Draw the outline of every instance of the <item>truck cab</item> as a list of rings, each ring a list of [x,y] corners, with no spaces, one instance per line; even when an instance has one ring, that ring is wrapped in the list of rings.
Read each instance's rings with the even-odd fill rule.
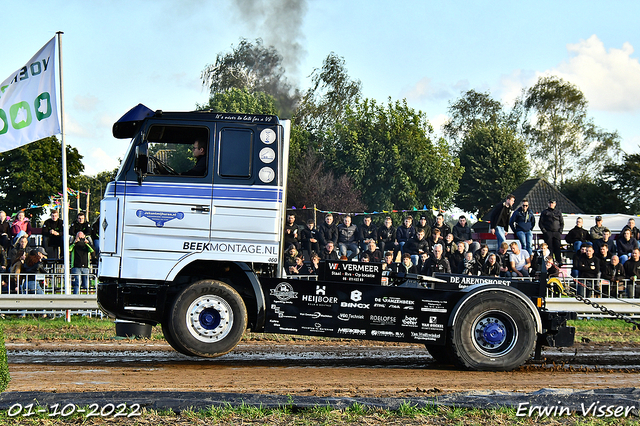
[[[281,257],[281,231],[284,223],[288,148],[290,124],[275,116],[248,114],[224,114],[204,111],[186,112],[153,111],[139,104],[113,125],[113,133],[116,138],[131,138],[129,148],[114,181],[108,184],[101,206],[100,225],[99,304],[105,311],[120,319],[166,326],[173,299],[187,286],[195,282],[213,278],[230,286],[247,301],[247,320],[250,327],[260,329],[264,322],[264,303],[256,275],[277,276]]]

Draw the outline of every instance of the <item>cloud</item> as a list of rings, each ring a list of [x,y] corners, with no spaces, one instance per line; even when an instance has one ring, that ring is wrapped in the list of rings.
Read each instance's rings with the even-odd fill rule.
[[[92,148],[89,154],[82,152],[80,153],[84,155],[83,163],[85,167],[83,174],[92,176],[104,170],[112,170],[119,166],[118,160],[108,155],[105,151],[100,148]]]
[[[640,110],[640,63],[638,58],[633,58],[634,48],[630,43],[624,43],[622,48],[605,48],[604,44],[595,34],[585,40],[581,40],[577,43],[567,45],[569,57],[554,67],[543,71],[529,71],[518,69],[500,77],[498,93],[503,102],[511,105],[516,97],[520,96],[523,88],[534,86],[540,76],[555,75],[577,86],[584,94],[589,103],[589,109],[616,112],[631,112]]]
[[[431,100],[443,100],[450,99],[462,91],[468,90],[469,86],[469,82],[467,80],[463,80],[451,85],[439,83],[434,83],[430,77],[424,77],[414,85],[403,90],[400,96],[411,102],[419,102]]]

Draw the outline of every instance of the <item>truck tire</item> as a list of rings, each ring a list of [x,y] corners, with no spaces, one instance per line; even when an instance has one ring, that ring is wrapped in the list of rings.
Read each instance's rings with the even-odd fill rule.
[[[216,357],[231,351],[241,339],[246,328],[248,320],[246,308],[243,299],[231,286],[216,280],[201,280],[185,288],[176,298],[170,311],[167,325],[168,331],[168,341],[177,351],[190,355],[205,357]]]
[[[429,345],[425,345],[425,346],[430,355],[433,357],[436,363],[446,365],[453,364],[453,359],[450,348],[449,346],[441,345]]]
[[[520,300],[500,291],[488,291],[476,295],[460,307],[455,322],[451,328],[450,349],[456,364],[461,367],[474,370],[508,371],[521,366],[531,355],[535,346],[537,335],[534,317],[529,307]]]
[[[163,335],[165,339],[170,345],[174,349],[179,352],[185,355],[194,356],[184,348],[178,344],[175,338],[171,333],[168,320],[167,320],[161,324]]]

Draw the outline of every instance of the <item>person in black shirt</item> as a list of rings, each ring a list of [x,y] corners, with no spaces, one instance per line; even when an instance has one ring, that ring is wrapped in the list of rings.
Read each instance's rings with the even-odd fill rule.
[[[195,140],[193,145],[192,152],[193,157],[196,159],[196,162],[192,169],[182,173],[182,175],[191,176],[205,176],[207,171],[206,160],[206,143],[199,140]]]
[[[60,219],[58,210],[51,210],[51,217],[44,222],[42,232],[45,239],[47,249],[49,253],[49,257],[57,259],[61,259],[61,254],[60,250],[63,245],[63,221]]]

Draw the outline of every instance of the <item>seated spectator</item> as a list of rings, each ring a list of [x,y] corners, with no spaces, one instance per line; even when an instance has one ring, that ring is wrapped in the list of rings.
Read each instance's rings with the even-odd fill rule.
[[[377,241],[378,238],[377,233],[377,228],[373,223],[372,225],[372,220],[370,216],[366,215],[363,220],[363,224],[360,228],[360,233],[359,237],[361,241],[361,251],[365,251],[367,249],[369,240]]]
[[[10,261],[8,254],[2,246],[0,244],[0,273],[4,273],[7,272],[10,265],[9,261]]]
[[[413,220],[412,216],[405,216],[403,224],[396,229],[396,238],[397,244],[394,250],[394,258],[396,257],[398,252],[404,253],[403,248],[407,241],[415,236],[416,230],[412,224]]]
[[[464,261],[466,253],[464,244],[458,244],[457,249],[449,258],[450,265],[452,273],[457,274],[462,274],[464,270]]]
[[[371,239],[370,239],[367,245],[367,249],[366,250],[363,254],[363,257],[366,253],[368,257],[370,262],[378,263],[382,262],[383,258],[382,252],[376,247],[375,240]]]
[[[425,232],[422,228],[418,228],[414,237],[408,240],[404,246],[404,253],[411,255],[412,264],[417,265],[418,263],[420,254],[428,251],[428,245],[425,239]]]
[[[621,231],[620,236],[623,235],[624,231],[629,228],[631,235],[632,238],[636,239],[636,241],[640,241],[640,230],[636,227],[635,223],[635,219],[631,218],[629,218],[627,223],[623,228]]]
[[[457,223],[453,226],[452,231],[453,237],[453,241],[458,244],[463,243],[465,246],[465,251],[472,251],[473,254],[480,248],[480,244],[473,241],[472,236],[471,228],[468,224],[467,219],[465,215],[460,215]]]
[[[368,253],[363,253],[360,260],[361,262],[370,263],[370,258]]]
[[[533,233],[532,231],[535,225],[535,216],[528,210],[529,202],[527,199],[523,199],[520,207],[513,212],[509,221],[509,224],[513,232],[520,242],[522,248],[528,252],[531,257],[533,253],[532,243],[533,239]]]
[[[640,274],[640,249],[636,248],[632,251],[631,257],[624,264],[625,276],[629,279],[635,282]],[[635,297],[640,296],[636,294]]]
[[[600,266],[601,272],[605,270],[608,265],[610,265],[611,261],[612,255],[608,250],[608,246],[605,244],[600,247],[600,251],[595,254],[598,258],[600,262]]]
[[[429,238],[431,235],[431,228],[429,225],[428,221],[427,216],[423,215],[421,215],[416,226],[416,228],[420,228],[424,229],[425,233],[425,238]]]
[[[490,253],[487,259],[487,261],[483,266],[481,273],[481,275],[486,276],[492,276],[496,277],[500,276],[500,267],[497,261],[497,257],[495,253]]]
[[[12,244],[11,239],[11,224],[7,216],[5,211],[0,211],[0,245],[8,252],[10,249]]]
[[[326,245],[329,241],[333,242],[334,246],[337,246],[338,239],[337,228],[334,219],[333,214],[329,213],[325,215],[325,220],[320,226],[318,230],[318,237],[321,248],[324,249]]]
[[[405,254],[402,255],[402,261],[400,265],[399,266],[399,272],[405,273],[417,274],[418,272],[417,270],[417,266],[412,263],[411,259],[411,255],[405,253]]]
[[[394,265],[394,255],[392,251],[387,251],[384,256],[383,265],[383,270],[388,270],[395,271]]]
[[[583,220],[580,216],[576,220],[576,226],[570,230],[565,239],[567,243],[572,245],[574,252],[579,252],[580,248],[583,243],[590,240],[590,236],[588,232],[583,228]]]
[[[307,269],[305,264],[304,263],[304,258],[302,254],[298,254],[295,258],[295,262],[294,264],[289,266],[288,271],[288,275],[300,275],[305,273],[306,269]]]
[[[332,241],[328,241],[321,253],[321,259],[324,260],[340,260],[340,258],[338,254],[335,249],[334,243]]]
[[[466,275],[479,275],[479,269],[473,254],[469,251],[470,252],[466,252],[464,262],[463,274]]]
[[[45,241],[45,246],[50,254],[50,257],[57,259],[62,259],[62,254],[61,250],[63,246],[63,222],[59,215],[59,210],[51,210],[51,217],[44,222],[42,232],[43,237]]]
[[[586,246],[584,243],[581,247],[580,251],[575,253],[573,259],[572,263],[571,276],[577,279],[579,275],[578,266],[580,259],[586,255]]]
[[[451,253],[456,251],[457,249],[457,244],[453,241],[454,237],[452,233],[449,233],[444,239],[444,255],[448,260],[451,254]]]
[[[499,247],[496,255],[498,264],[499,264],[500,274],[501,277],[511,277],[510,269],[510,265],[509,252],[508,253],[509,246],[507,242],[502,242]]]
[[[486,244],[482,244],[479,250],[474,254],[474,258],[478,269],[478,272],[481,272],[483,266],[487,259],[489,254],[489,250],[487,245]]]
[[[295,259],[298,254],[298,251],[296,247],[292,244],[285,250],[284,255],[284,262],[285,270],[288,271],[290,266],[292,266],[296,264]]]
[[[284,238],[285,246],[288,247],[292,245],[296,247],[297,251],[301,249],[300,239],[300,235],[298,226],[295,222],[296,218],[295,214],[291,213],[287,215],[287,222],[284,229]],[[87,222],[84,222],[84,215],[81,211],[78,216],[79,221],[82,213],[82,221],[79,226],[82,226]],[[77,232],[77,230],[72,227],[71,231],[74,236],[73,231]],[[91,229],[88,229],[89,234]],[[82,230],[85,234],[87,233],[83,230]]]
[[[559,277],[560,271],[558,267],[554,264],[552,256],[548,256],[544,258],[547,274],[547,278],[558,277]]]
[[[422,274],[426,275],[427,273],[428,266],[428,262],[430,255],[425,252],[420,254],[419,260],[417,266],[417,270],[418,270],[420,274]]]
[[[318,240],[318,230],[315,226],[315,221],[312,219],[308,219],[306,223],[306,227],[300,231],[300,242],[302,249],[308,253],[309,255],[313,252],[320,253],[320,246]]]
[[[350,215],[346,215],[343,219],[343,223],[337,226],[338,234],[338,244],[340,257],[347,257],[348,261],[353,259],[359,255],[358,238],[359,240],[358,230],[355,224],[352,224],[352,219]]]
[[[432,233],[435,229],[439,229],[441,238],[445,238],[447,234],[451,233],[451,229],[449,227],[444,221],[444,217],[442,213],[438,213],[436,217],[436,222],[432,227]]]
[[[627,228],[622,234],[616,241],[617,254],[618,254],[621,263],[624,264],[631,255],[634,248],[638,248],[637,240],[631,236],[631,230]]]
[[[16,218],[13,222],[11,226],[11,234],[13,237],[14,244],[17,240],[17,239],[25,235],[28,237],[30,237],[32,233],[31,225],[29,219],[25,217],[24,211],[19,211]]]
[[[451,273],[450,265],[448,261],[444,255],[444,250],[441,244],[436,244],[433,248],[433,253],[429,258],[427,262],[427,267],[426,274],[431,276],[436,273]]]
[[[585,247],[585,254],[578,259],[578,264],[576,269],[578,270],[578,278],[585,279],[579,281],[578,289],[577,293],[583,296],[591,297],[592,289],[596,289],[599,290],[599,284],[594,281],[600,277],[600,263],[598,258],[594,254],[593,247],[591,241],[583,244]],[[589,290],[585,292],[585,288]]]
[[[610,295],[617,297],[623,296],[625,291],[625,271],[623,265],[621,264],[617,255],[611,256],[611,261],[601,273],[601,278],[610,282]]]
[[[605,227],[603,225],[603,220],[602,216],[596,216],[595,219],[596,225],[590,228],[590,237],[591,241],[595,243],[598,240],[603,238],[604,231]]]
[[[20,293],[25,294],[44,294],[44,291],[36,280],[36,274],[42,274],[46,273],[42,260],[46,257],[46,253],[43,248],[39,248],[30,251],[24,262],[22,273],[27,275],[25,281],[20,284]]]
[[[396,229],[393,225],[391,217],[387,216],[382,227],[378,228],[378,245],[381,251],[383,252],[391,250],[396,250],[396,246],[399,244],[396,241]]]
[[[512,277],[530,277],[529,268],[531,267],[531,263],[529,253],[523,250],[521,251],[517,242],[512,242],[510,245],[512,252],[510,256],[510,269]]]
[[[595,252],[599,252],[602,245],[608,245],[608,252],[612,254],[617,254],[617,249],[616,244],[614,240],[611,236],[611,232],[608,228],[604,228],[603,234],[603,238],[595,240],[593,243]]]
[[[305,265],[304,274],[307,275],[317,275],[319,274],[320,264],[320,257],[317,253],[313,252],[311,254],[311,261],[310,263]]]
[[[441,239],[441,232],[440,228],[438,228],[434,227],[432,230],[432,234],[430,238],[427,239],[427,251],[430,253],[434,252],[433,251],[433,247],[438,244],[444,246],[444,241],[442,237]]]
[[[27,253],[30,251],[28,247],[29,243],[29,239],[26,235],[22,235],[24,236],[19,237],[17,241],[15,242],[8,255],[12,262],[15,258],[18,252]]]

